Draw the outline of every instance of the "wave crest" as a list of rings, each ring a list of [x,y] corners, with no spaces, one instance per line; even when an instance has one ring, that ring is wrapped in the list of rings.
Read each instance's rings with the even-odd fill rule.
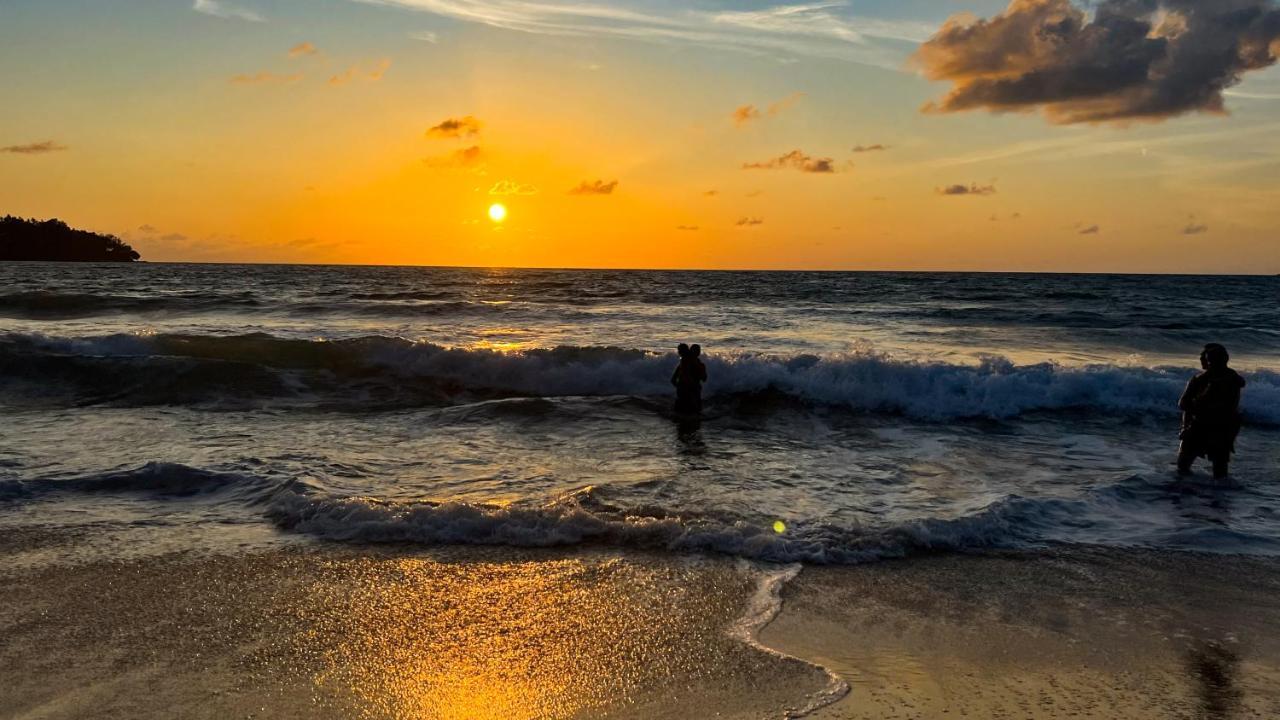
[[[393,337],[375,336],[331,341],[288,339],[262,334],[231,336],[175,335],[116,335],[88,338],[61,338],[13,333],[0,337],[0,386],[70,387],[91,398],[95,393],[116,402],[184,403],[208,399],[318,396],[325,400],[406,405],[449,402],[480,397],[667,396],[674,356],[616,347],[562,347],[514,352],[452,348]],[[1177,399],[1192,371],[1184,368],[1101,365],[1071,367],[1048,363],[1017,365],[1004,358],[990,358],[976,365],[901,359],[871,352],[834,355],[713,355],[706,357],[711,378],[706,391],[711,400],[770,393],[801,402],[868,412],[896,413],[919,419],[1012,418],[1029,412],[1076,409],[1117,413],[1175,414]],[[1280,374],[1260,369],[1247,374],[1244,409],[1249,422],[1280,425]]]

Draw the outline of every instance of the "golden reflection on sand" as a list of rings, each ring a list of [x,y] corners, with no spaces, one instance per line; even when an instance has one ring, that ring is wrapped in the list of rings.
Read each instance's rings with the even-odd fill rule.
[[[296,641],[304,645],[335,639],[321,650],[314,681],[318,696],[346,697],[363,717],[426,718],[567,718],[607,706],[624,706],[677,680],[680,684],[767,660],[727,641],[723,624],[736,614],[744,588],[736,579],[730,586],[706,586],[704,578],[671,567],[643,568],[617,559],[588,561],[572,558],[535,562],[453,563],[407,558],[369,563],[337,562],[309,592],[325,610]]]

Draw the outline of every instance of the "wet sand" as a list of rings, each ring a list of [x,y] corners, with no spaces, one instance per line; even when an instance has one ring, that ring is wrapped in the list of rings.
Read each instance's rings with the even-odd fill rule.
[[[1252,558],[1112,550],[932,556],[853,567],[782,568],[722,558],[591,551],[517,551],[505,548],[353,548],[328,545],[233,554],[193,553],[44,564],[0,562],[0,718],[170,718],[783,718],[832,699],[831,670],[850,685],[847,696],[810,714],[814,718],[1280,718],[1280,561]],[[773,591],[785,601],[776,618]]]
[[[1060,550],[1040,553],[935,556],[846,568],[808,568],[784,590],[784,610],[759,638],[772,647],[827,665],[847,680],[852,690],[842,701],[811,715],[826,720],[864,718],[1202,718],[1280,718],[1280,562],[1274,559],[1118,550]]]
[[[324,717],[393,718],[781,717],[827,687],[830,678],[819,668],[744,644],[732,636],[745,616],[759,617],[760,573],[737,561],[592,552],[561,553],[454,547],[433,551],[324,548],[196,557],[180,555],[0,570],[0,663],[5,675],[0,718],[133,718]]]

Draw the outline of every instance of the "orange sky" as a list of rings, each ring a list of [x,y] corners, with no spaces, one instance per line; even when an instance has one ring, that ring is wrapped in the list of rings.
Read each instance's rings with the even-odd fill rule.
[[[302,3],[121,2],[108,8],[17,0],[0,11],[0,74],[12,104],[0,132],[0,212],[64,219],[76,226],[122,235],[150,260],[599,267],[1030,270],[1200,272],[1280,272],[1279,81],[1271,68],[1253,72],[1225,98],[1230,114],[1182,111],[1158,120],[1053,125],[1052,106],[930,114],[920,108],[948,94],[948,77],[925,78],[909,58],[955,11],[969,9],[984,17],[1005,12],[1004,3],[871,3],[867,17],[841,5],[786,11],[765,4],[711,16],[681,7],[601,5],[596,17],[536,14],[548,6],[515,2]],[[486,210],[496,202],[509,209],[504,223],[491,222]],[[820,12],[835,15],[802,25],[794,18]],[[831,31],[843,22],[866,37]]]

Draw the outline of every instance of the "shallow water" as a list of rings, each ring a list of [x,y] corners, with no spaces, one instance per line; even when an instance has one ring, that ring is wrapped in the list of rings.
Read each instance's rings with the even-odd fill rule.
[[[8,421],[0,439],[0,501],[5,525],[112,529],[163,547],[200,529],[246,546],[311,539],[536,546],[584,544],[719,552],[770,560],[849,564],[931,550],[1077,543],[1280,555],[1280,278],[812,273],[693,273],[179,265],[111,266],[12,264],[0,268],[0,402]],[[1178,420],[1174,406],[1203,342],[1227,343],[1246,378],[1245,421],[1231,487],[1171,477]],[[669,413],[672,344],[699,341],[709,354],[706,418],[682,423]]]

